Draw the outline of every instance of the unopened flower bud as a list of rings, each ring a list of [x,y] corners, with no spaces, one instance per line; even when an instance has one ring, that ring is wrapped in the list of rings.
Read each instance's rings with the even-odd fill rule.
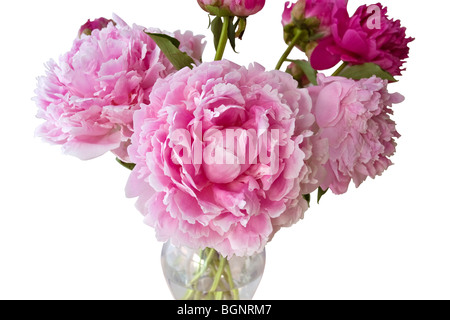
[[[303,88],[310,84],[310,82],[304,71],[294,62],[292,62],[287,68],[286,72],[291,75],[292,75],[295,80],[299,83],[299,88]]]
[[[327,36],[331,33],[330,28],[334,16],[339,9],[346,9],[348,0],[299,0],[295,3],[286,2],[282,18],[282,23],[284,27],[285,36],[285,41],[289,44],[297,33],[302,32],[303,35],[301,39],[298,39],[296,45],[304,52],[310,43]]]
[[[103,18],[99,18],[92,21],[88,20],[80,29],[78,35],[81,39],[81,35],[83,34],[87,35],[91,35],[92,31],[95,30],[100,30],[107,27],[110,22],[115,23],[113,20],[108,19],[101,17]]]

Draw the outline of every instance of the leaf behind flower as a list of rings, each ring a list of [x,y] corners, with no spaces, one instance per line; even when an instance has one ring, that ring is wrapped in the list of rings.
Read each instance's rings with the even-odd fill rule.
[[[118,158],[116,158],[116,160],[119,164],[128,169],[132,171],[135,168],[136,164],[132,163],[127,163],[123,161]]]
[[[180,42],[176,39],[165,34],[151,33],[146,32],[147,35],[149,35],[167,58],[178,71],[186,67],[188,67],[192,69],[195,64],[194,60],[188,55],[180,50],[179,49]]]
[[[324,190],[320,187],[318,188],[318,192],[317,203],[319,204],[321,199],[328,191],[328,189]]]
[[[304,196],[303,194],[303,199],[307,201],[308,205],[308,207],[310,207],[311,195],[309,194],[305,194]]]
[[[312,68],[311,63],[305,60],[292,60],[292,62],[296,64],[305,74],[308,79],[313,85],[317,85],[317,71],[314,69]]]
[[[348,67],[339,73],[339,76],[355,80],[359,80],[369,78],[375,76],[384,80],[388,80],[390,82],[397,82],[397,80],[388,72],[384,70],[376,64],[372,63],[367,63],[360,65],[356,65]]]

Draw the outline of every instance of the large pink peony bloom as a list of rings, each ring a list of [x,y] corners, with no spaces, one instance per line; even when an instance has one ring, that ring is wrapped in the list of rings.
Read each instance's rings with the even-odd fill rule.
[[[59,63],[49,61],[47,75],[39,79],[35,100],[39,108],[37,117],[47,120],[37,130],[37,135],[52,143],[62,145],[65,153],[73,155],[85,160],[97,157],[108,151],[112,151],[123,160],[128,162],[127,148],[133,131],[133,113],[140,108],[141,103],[149,103],[148,97],[156,80],[176,71],[150,37],[144,33],[145,28],[136,25],[130,27],[118,17],[114,17],[115,23],[110,22],[105,26],[94,27],[90,35],[83,34],[80,39],[76,39],[71,50],[60,58]],[[204,47],[201,41],[202,37],[194,35],[190,32],[184,34],[177,32],[173,35],[181,41],[180,49],[190,54],[198,63]]]
[[[387,80],[382,80],[376,77],[356,81],[340,77],[326,77],[321,74],[318,78],[318,86],[310,87],[309,91],[313,101],[313,113],[315,114],[317,123],[321,129],[320,137],[328,139],[329,145],[329,160],[326,165],[328,173],[327,178],[322,183],[322,189],[330,188],[334,193],[341,194],[347,191],[350,182],[352,179],[357,187],[369,176],[373,178],[383,173],[392,163],[389,159],[395,152],[396,146],[394,139],[400,137],[396,129],[395,123],[391,118],[392,111],[391,106],[404,100],[403,96],[397,93],[391,95],[387,90]]]
[[[318,45],[311,54],[311,65],[317,70],[323,70],[328,69],[334,66],[342,60],[352,65],[367,63],[375,63],[394,76],[401,75],[403,65],[409,54],[409,49],[408,44],[415,39],[406,37],[406,28],[402,27],[399,20],[392,20],[387,18],[387,9],[380,4],[369,6],[364,5],[359,7],[353,17],[350,18],[346,10],[340,10],[334,17],[334,22],[331,28],[331,35],[320,41]]]
[[[251,15],[255,14],[262,10],[265,5],[265,0],[196,0],[199,4],[205,11],[210,12],[206,6],[212,6],[220,9],[228,13],[233,16],[243,17],[247,17]]]
[[[150,97],[150,103],[134,114],[135,132],[128,150],[132,161],[136,164],[127,186],[127,196],[139,198],[137,206],[144,215],[146,223],[155,228],[159,240],[197,248],[213,247],[225,256],[238,255],[250,255],[262,250],[273,234],[280,228],[289,226],[301,219],[308,206],[302,195],[311,192],[319,186],[319,177],[326,161],[327,143],[316,138],[311,130],[315,120],[311,112],[312,103],[306,89],[297,89],[297,83],[288,74],[277,71],[267,72],[259,65],[252,65],[248,69],[224,60],[208,63],[204,63],[192,70],[186,68],[156,83]]]

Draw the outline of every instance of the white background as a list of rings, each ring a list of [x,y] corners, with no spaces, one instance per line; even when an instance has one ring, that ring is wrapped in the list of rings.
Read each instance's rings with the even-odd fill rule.
[[[36,108],[31,100],[38,76],[44,73],[44,62],[69,50],[80,25],[90,18],[119,14],[126,22],[169,30],[188,29],[207,35],[210,44],[204,57],[205,62],[213,59],[213,51],[207,16],[197,5],[195,0],[147,1],[120,1],[112,0],[42,1],[2,1],[0,5],[1,18],[0,71],[1,136],[0,161],[0,299],[172,299],[160,267],[161,243],[156,242],[153,230],[145,225],[132,200],[125,198],[124,187],[128,172],[117,165],[112,154],[86,163],[61,153],[60,149],[34,138],[34,129],[41,122],[35,118]],[[450,211],[448,203],[450,178],[448,161],[450,105],[448,83],[448,4],[444,1],[395,1],[383,1],[389,8],[390,17],[400,18],[416,41],[412,43],[407,73],[390,89],[404,93],[407,101],[395,107],[395,118],[401,135],[394,165],[382,177],[370,181],[342,196],[327,195],[320,206],[313,205],[303,221],[289,229],[282,230],[268,246],[266,272],[254,299],[450,299]],[[246,65],[256,60],[269,69],[273,68],[285,48],[280,22],[284,1],[268,0],[265,9],[259,14],[250,18],[244,41],[238,43],[239,56],[227,49],[226,58]],[[351,13],[365,1],[350,0]]]

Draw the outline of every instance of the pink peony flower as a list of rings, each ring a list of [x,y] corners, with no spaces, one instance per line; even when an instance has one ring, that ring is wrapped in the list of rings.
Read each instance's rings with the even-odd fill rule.
[[[82,34],[91,35],[93,30],[100,30],[107,27],[110,22],[114,23],[114,21],[109,19],[103,18],[104,17],[96,19],[93,21],[88,20],[83,26],[82,25],[79,31],[78,35],[80,38]]]
[[[285,10],[283,11],[282,18],[282,23],[283,27],[287,25],[292,22],[293,16],[292,18],[292,13],[294,6],[294,4],[290,2],[286,2],[285,5]]]
[[[180,45],[179,49],[184,52],[193,59],[196,64],[198,65],[202,62],[202,58],[204,50],[206,46],[206,42],[203,41],[205,37],[201,35],[194,35],[192,31],[181,32],[179,29],[172,34],[168,32],[163,32],[175,38],[180,41]]]
[[[149,102],[148,98],[156,80],[176,71],[149,36],[144,33],[145,28],[136,25],[130,27],[118,17],[114,17],[115,23],[111,22],[103,29],[94,29],[90,36],[83,34],[80,39],[76,39],[71,50],[60,58],[59,63],[52,61],[48,63],[47,76],[39,78],[35,101],[39,108],[37,117],[46,120],[37,130],[37,135],[52,143],[62,145],[64,152],[85,160],[95,158],[110,150],[123,160],[129,162],[127,150],[133,130],[133,113],[140,108],[140,104]],[[181,41],[180,49],[191,55],[199,63],[204,46],[201,41],[202,36],[193,36],[191,32],[184,34],[177,32],[173,35]]]
[[[394,138],[401,137],[396,130],[395,122],[391,118],[392,111],[391,106],[404,100],[403,96],[397,93],[391,95],[387,90],[387,80],[382,80],[376,77],[356,81],[340,77],[326,77],[320,73],[318,77],[318,86],[308,88],[313,101],[313,112],[316,116],[316,120],[321,130],[320,137],[328,139],[329,146],[329,160],[325,166],[328,172],[327,178],[322,182],[322,189],[330,188],[335,194],[341,194],[347,191],[350,182],[352,179],[357,187],[369,177],[374,178],[382,173],[393,163],[388,159],[395,153],[396,145]]]
[[[134,114],[135,130],[128,152],[136,167],[132,172],[127,187],[127,197],[140,197],[136,205],[145,216],[145,222],[156,229],[157,238],[161,241],[171,240],[174,245],[185,245],[195,248],[212,247],[225,256],[238,256],[251,255],[262,250],[268,241],[279,228],[289,226],[301,219],[308,206],[302,195],[318,188],[321,167],[327,160],[327,148],[326,141],[318,139],[311,130],[315,120],[310,111],[312,104],[307,89],[297,89],[297,83],[287,74],[279,71],[265,72],[262,66],[256,64],[246,68],[224,60],[201,64],[192,70],[186,68],[164,79],[158,80],[150,96],[150,103]]]
[[[265,0],[197,0],[202,9],[210,13],[215,13],[210,11],[207,7],[212,6],[218,8],[224,12],[232,16],[245,17],[255,14],[262,10],[265,4]]]
[[[402,27],[399,20],[392,20],[387,18],[387,8],[383,8],[381,4],[377,4],[369,7],[364,5],[358,8],[353,17],[349,18],[347,11],[342,9],[335,15],[330,36],[320,41],[318,45],[311,54],[311,65],[317,70],[324,70],[332,67],[342,60],[352,65],[367,63],[371,62],[376,64],[394,76],[401,75],[403,65],[409,53],[409,49],[408,44],[415,39],[406,37],[406,28]]]

